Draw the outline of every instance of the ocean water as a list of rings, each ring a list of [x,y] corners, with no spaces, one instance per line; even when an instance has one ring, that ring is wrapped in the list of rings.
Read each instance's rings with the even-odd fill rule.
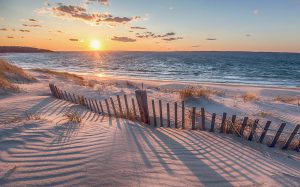
[[[127,76],[144,79],[165,80],[175,80],[197,82],[205,82],[228,83],[258,85],[293,87],[300,87],[300,54],[294,53],[267,53],[245,52],[56,52],[52,53],[6,53],[0,54],[0,58],[4,58],[17,65],[27,69],[38,68],[48,68],[63,71],[91,74],[115,76]]]

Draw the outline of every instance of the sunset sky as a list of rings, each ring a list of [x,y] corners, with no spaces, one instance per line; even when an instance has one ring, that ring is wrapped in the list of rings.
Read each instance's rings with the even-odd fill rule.
[[[300,52],[300,0],[178,0],[75,0],[71,1],[55,0],[44,1],[40,0],[0,0],[0,46],[28,46],[60,51],[77,51],[98,49],[103,50],[171,51],[175,50],[210,51],[277,51]]]

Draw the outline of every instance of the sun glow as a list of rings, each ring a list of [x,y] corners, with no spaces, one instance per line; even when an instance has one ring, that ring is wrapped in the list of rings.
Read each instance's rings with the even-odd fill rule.
[[[90,43],[90,48],[93,50],[100,50],[101,46],[101,43],[97,40],[92,40]]]

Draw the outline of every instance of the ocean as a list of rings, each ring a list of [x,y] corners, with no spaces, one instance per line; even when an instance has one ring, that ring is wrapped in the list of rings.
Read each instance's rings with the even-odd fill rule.
[[[252,52],[55,52],[53,53],[4,53],[0,54],[0,58],[7,59],[12,63],[27,69],[38,68],[47,68],[62,71],[72,72],[84,74],[93,74],[109,76],[127,76],[135,78],[157,80],[174,80],[192,82],[203,82],[226,83],[289,87],[300,87],[300,54],[294,53],[274,53]]]

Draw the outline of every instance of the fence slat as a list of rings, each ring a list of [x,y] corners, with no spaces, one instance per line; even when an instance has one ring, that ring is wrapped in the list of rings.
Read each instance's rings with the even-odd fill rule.
[[[155,103],[153,99],[152,98],[152,102],[153,116],[154,124],[155,128],[157,125],[156,118],[155,107]]]
[[[160,99],[159,101],[159,105],[160,119],[160,127],[163,127],[163,122],[162,109],[162,103]]]
[[[282,123],[279,128],[270,146],[270,147],[274,147],[276,144],[280,136],[283,131],[283,130],[286,125],[286,123]]]
[[[286,150],[289,146],[293,139],[297,133],[300,127],[300,125],[298,125],[294,128],[293,132],[292,132],[284,146],[281,148],[284,150]]]
[[[111,116],[109,105],[107,99],[105,99],[105,101],[107,109],[108,115]]]
[[[175,102],[174,105],[174,119],[175,117],[174,121],[175,119],[174,124],[175,128],[178,128],[178,120],[177,107],[177,102]]]
[[[99,101],[100,108],[102,113],[104,114],[103,105],[102,107],[102,103],[103,102]]]
[[[124,95],[125,103],[126,110],[127,114],[127,117],[129,117],[129,107],[128,106],[127,95]]]
[[[70,93],[68,93],[70,99],[72,103],[76,103],[73,101],[73,99]]]
[[[169,103],[167,103],[167,127],[171,127],[170,124],[170,110]]]
[[[91,107],[91,111],[93,111],[94,113],[95,109],[93,105],[92,101],[89,97],[88,101],[89,99],[89,103]]]
[[[216,115],[214,112],[212,115],[211,125],[210,132],[214,132],[215,121]]]
[[[73,97],[76,104],[80,104],[79,103],[75,94],[73,92]]]
[[[256,119],[252,126],[249,137],[248,136],[248,141],[252,141],[254,134],[255,134],[258,123],[258,121],[260,120]]]
[[[205,123],[205,111],[203,107],[201,109],[201,129],[199,129],[205,131],[206,130]]]
[[[226,118],[227,113],[223,113],[223,115],[220,129],[220,133],[223,133],[224,131],[225,126]]]
[[[132,104],[134,115],[134,119],[137,119],[137,116],[136,111],[134,98],[132,98]]]
[[[101,113],[99,107],[97,100],[94,99],[95,104],[97,108],[97,112],[100,114]]]
[[[68,95],[66,91],[64,91],[64,96],[65,94],[66,101],[70,101],[70,98],[69,100]]]
[[[191,115],[192,119],[192,130],[196,130],[195,124],[196,112],[196,107],[193,107],[192,110],[192,117]]]
[[[113,99],[110,97],[111,104],[113,108],[114,116],[117,117],[118,117],[114,103]]]
[[[240,133],[238,135],[239,137],[243,137],[244,130],[247,124],[248,118],[249,117],[244,117],[240,130]]]
[[[183,100],[182,103],[182,129],[185,129],[185,104]]]
[[[117,95],[117,99],[119,108],[120,115],[123,116],[123,112],[120,99],[119,95]]]
[[[263,143],[263,141],[266,135],[271,123],[271,121],[267,121],[267,122],[264,128],[262,133],[258,142],[261,143]]]

